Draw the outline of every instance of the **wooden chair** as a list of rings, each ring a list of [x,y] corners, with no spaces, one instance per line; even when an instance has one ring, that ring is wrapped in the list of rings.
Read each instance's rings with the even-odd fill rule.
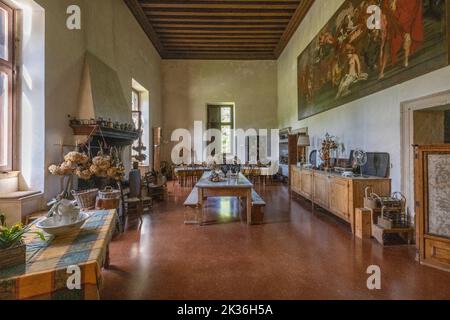
[[[120,189],[122,201],[123,211],[127,218],[129,213],[136,213],[141,223],[142,223],[142,215],[145,209],[151,210],[152,206],[152,198],[147,196],[142,196],[142,182],[141,177],[139,171],[131,171],[129,179],[129,192],[127,193],[125,192],[121,183],[118,184]]]
[[[146,179],[146,182],[147,196],[152,198],[153,199],[157,199],[161,201],[165,200],[166,197],[168,192],[167,191],[167,179],[165,176],[156,174],[156,175],[151,178],[153,179]]]
[[[181,187],[185,187],[186,185],[188,176],[187,175],[188,172],[186,170],[182,170],[177,172],[178,181]]]

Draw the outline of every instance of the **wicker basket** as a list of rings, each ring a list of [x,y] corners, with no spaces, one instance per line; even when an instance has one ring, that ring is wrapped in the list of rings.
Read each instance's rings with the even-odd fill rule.
[[[76,200],[80,209],[84,210],[88,210],[96,208],[95,207],[95,203],[97,195],[99,190],[97,189],[89,189],[91,190],[87,190],[78,192],[73,190],[72,194]]]
[[[101,199],[115,199],[120,198],[120,191],[118,190],[113,189],[113,188],[109,186],[105,188],[105,189],[98,192],[98,198]]]

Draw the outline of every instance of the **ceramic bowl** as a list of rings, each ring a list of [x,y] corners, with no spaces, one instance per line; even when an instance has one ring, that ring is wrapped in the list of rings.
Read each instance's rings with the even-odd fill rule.
[[[57,235],[61,235],[75,231],[80,229],[83,225],[91,216],[91,214],[84,212],[80,212],[78,219],[74,222],[70,224],[63,224],[59,221],[57,216],[48,217],[38,222],[36,226],[44,231],[49,234],[57,236]]]

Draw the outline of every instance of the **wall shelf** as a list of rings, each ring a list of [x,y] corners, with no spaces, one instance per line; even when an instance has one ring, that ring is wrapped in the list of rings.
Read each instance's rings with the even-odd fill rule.
[[[99,138],[104,137],[107,143],[114,145],[126,146],[131,145],[139,138],[139,133],[135,131],[129,131],[117,129],[106,127],[101,127],[98,125],[80,125],[70,124],[70,126],[73,130],[74,135],[79,135],[88,136],[90,135],[95,138]]]

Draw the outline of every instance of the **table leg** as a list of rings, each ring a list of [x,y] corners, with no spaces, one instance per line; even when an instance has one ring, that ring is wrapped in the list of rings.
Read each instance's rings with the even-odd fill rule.
[[[247,220],[247,224],[251,225],[252,223],[251,216],[252,216],[251,212],[252,208],[252,203],[251,194],[252,192],[250,188],[247,192],[246,198]]]
[[[198,199],[200,214],[200,221],[197,223],[201,226],[203,224],[204,220],[205,210],[204,202],[204,198],[203,189],[202,188],[198,188]]]
[[[110,267],[110,257],[109,246],[108,244],[107,248],[105,260],[104,265],[104,267],[107,271]]]

